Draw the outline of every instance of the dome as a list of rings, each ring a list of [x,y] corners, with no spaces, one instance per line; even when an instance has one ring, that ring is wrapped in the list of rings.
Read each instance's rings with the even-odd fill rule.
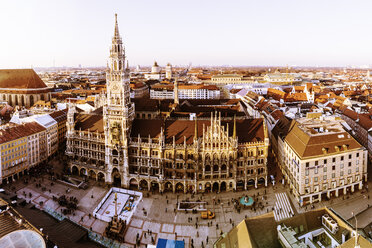
[[[32,248],[46,248],[46,245],[42,236],[36,232],[35,231],[27,230],[18,230],[13,232],[12,232],[4,236],[0,239],[0,247],[13,247]]]

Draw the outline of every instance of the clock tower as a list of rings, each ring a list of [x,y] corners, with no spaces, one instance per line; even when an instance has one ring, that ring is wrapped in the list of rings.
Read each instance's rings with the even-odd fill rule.
[[[115,13],[115,29],[110,50],[110,53],[108,65],[106,73],[106,86],[107,90],[106,101],[103,108],[103,112],[105,139],[105,153],[106,175],[106,181],[116,186],[128,187],[128,182],[129,170],[128,147],[131,125],[134,118],[134,103],[131,102],[130,95],[130,89],[129,70],[126,70],[125,65],[125,51],[122,44],[122,40],[119,34],[117,16]]]

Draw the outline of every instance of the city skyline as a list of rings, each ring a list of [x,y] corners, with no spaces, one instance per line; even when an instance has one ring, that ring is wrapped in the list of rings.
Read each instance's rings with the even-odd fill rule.
[[[0,12],[0,20],[5,37],[0,40],[0,53],[2,57],[0,68],[14,68],[76,66],[80,64],[84,67],[105,66],[107,51],[113,31],[114,14],[117,13],[121,34],[130,66],[140,65],[149,66],[156,60],[163,67],[168,61],[174,65],[196,65],[273,66],[370,66],[372,35],[368,30],[372,23],[372,19],[367,15],[372,3],[365,1],[350,2],[346,1],[328,1],[324,3],[320,1],[305,2],[285,1],[266,1],[262,3],[237,1],[230,3],[222,1],[189,1],[185,2],[161,1],[155,3],[150,1],[133,2],[129,1],[84,1],[76,2],[21,1],[18,5],[6,0]]]

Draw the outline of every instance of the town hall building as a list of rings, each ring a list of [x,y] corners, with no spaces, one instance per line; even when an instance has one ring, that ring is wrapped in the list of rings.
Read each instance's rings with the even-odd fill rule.
[[[119,32],[117,20],[115,20],[115,29],[110,50],[109,62],[106,75],[107,89],[103,106],[90,113],[77,113],[74,104],[69,104],[67,127],[67,142],[66,155],[70,157],[69,167],[72,173],[126,188],[157,191],[162,192],[168,191],[175,192],[214,192],[238,190],[244,190],[261,186],[268,185],[267,163],[269,140],[267,129],[262,118],[255,119],[244,117],[226,116],[217,111],[210,113],[210,117],[194,118],[188,118],[165,115],[156,115],[156,109],[150,114],[153,118],[138,118],[135,106],[130,97],[129,68],[125,68],[126,62],[125,52]],[[179,103],[177,98],[170,106],[175,110]]]

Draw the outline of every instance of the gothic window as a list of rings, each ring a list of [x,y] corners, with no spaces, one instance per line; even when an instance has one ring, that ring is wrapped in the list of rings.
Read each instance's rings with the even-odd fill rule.
[[[211,170],[211,169],[210,165],[206,165],[205,167],[205,171],[208,172],[212,171]]]
[[[117,156],[118,155],[118,151],[115,149],[112,151],[112,155]]]
[[[219,166],[218,165],[214,165],[213,167],[213,171],[216,172],[218,172],[219,168]]]
[[[226,165],[224,163],[221,167],[222,172],[223,171],[226,171]]]

